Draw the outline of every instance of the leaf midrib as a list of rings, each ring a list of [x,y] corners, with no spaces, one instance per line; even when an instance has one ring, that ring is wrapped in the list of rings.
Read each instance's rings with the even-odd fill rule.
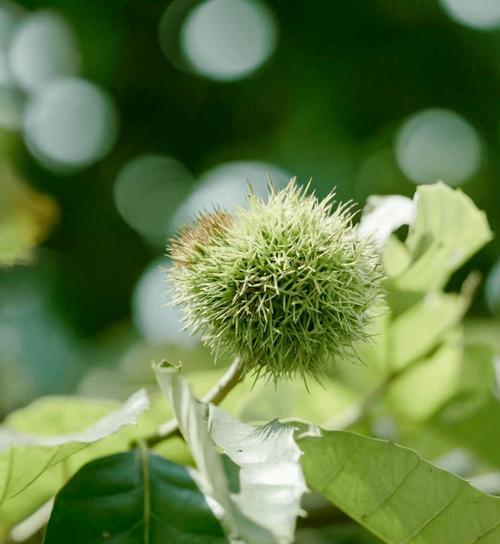
[[[150,544],[150,528],[151,506],[151,496],[149,470],[149,453],[147,448],[144,443],[141,442],[139,446],[139,452],[142,470],[143,488],[143,508],[144,538],[144,544]]]

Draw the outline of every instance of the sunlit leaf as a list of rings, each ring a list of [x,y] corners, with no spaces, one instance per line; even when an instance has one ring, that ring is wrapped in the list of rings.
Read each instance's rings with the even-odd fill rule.
[[[298,440],[303,453],[302,463],[308,484],[359,523],[389,544],[468,544],[473,543],[494,544],[500,541],[500,498],[487,495],[470,486],[466,481],[440,469],[423,460],[412,450],[384,441],[346,432],[322,432],[321,436],[305,436]]]
[[[425,420],[453,395],[456,391],[460,376],[461,366],[461,346],[454,342],[449,342],[440,347],[438,351],[429,357],[424,359],[413,365],[393,384],[388,393],[388,399],[393,410],[407,418],[415,420]]]
[[[358,231],[359,235],[370,237],[373,241],[379,245],[383,245],[391,236],[391,234],[404,225],[409,225],[414,221],[415,211],[415,203],[407,197],[399,195],[390,195],[386,196],[372,195],[367,199],[367,203],[364,207]]]
[[[458,189],[455,190],[440,182],[432,185],[418,186],[416,194],[417,211],[415,219],[411,227],[406,242],[412,263],[397,277],[392,280],[391,285],[395,288],[408,291],[427,291],[443,287],[452,273],[491,239],[492,235],[485,214],[477,208],[471,199]]]
[[[454,396],[466,391],[470,394],[476,393],[485,398],[493,386],[494,376],[491,351],[488,347],[465,345],[461,332],[455,331],[433,354],[419,361],[406,370],[390,387],[388,393],[388,400],[393,411],[399,415],[412,420],[421,421],[428,419],[446,402]]]
[[[7,427],[0,429],[0,504],[10,498],[22,492],[28,487],[41,475],[50,468],[91,444],[97,442],[118,431],[124,426],[136,423],[138,417],[148,406],[148,398],[143,390],[135,394],[120,408],[103,416],[91,425],[78,432],[60,435],[44,436],[17,432]]]
[[[299,463],[300,452],[292,437],[291,430],[280,425],[256,429],[237,421],[220,410],[197,402],[189,385],[176,368],[160,365],[155,368],[159,384],[174,409],[182,433],[189,445],[200,474],[198,482],[205,495],[218,506],[213,510],[219,517],[229,539],[235,542],[240,541],[267,544],[292,542],[296,517],[300,512],[300,499],[305,487]],[[223,459],[216,449],[216,445],[227,455],[238,470],[238,491],[233,489]]]
[[[294,439],[293,428],[281,424],[276,420],[258,429],[240,422],[216,407],[211,406],[209,411],[210,435],[214,442],[239,468],[239,493],[231,496],[245,515],[255,522],[270,530],[279,542],[293,542],[296,519],[302,512],[300,505],[302,496],[306,488],[299,460],[302,454]]]
[[[460,321],[467,307],[466,302],[462,296],[437,292],[433,292],[425,296],[421,302],[413,306],[393,320],[388,331],[388,346],[390,362],[394,369],[401,369],[410,362],[426,355],[441,342],[444,334]]]
[[[46,533],[45,544],[103,542],[145,544],[213,544],[226,542],[221,526],[211,511],[187,469],[143,449],[137,449],[92,461],[81,469],[66,485],[57,496]]]
[[[92,444],[81,445],[76,452],[47,470],[31,483],[26,491],[18,494],[0,504],[0,533],[7,530],[24,519],[57,493],[70,477],[89,461],[129,449],[131,442],[153,433],[161,423],[170,418],[171,414],[163,398],[159,396],[152,396],[150,409],[142,413],[137,420],[138,425],[124,426],[116,433]],[[5,426],[11,431],[42,437],[57,434],[75,433],[91,425],[120,407],[119,402],[73,397],[63,397],[56,396],[39,399],[25,408],[13,412],[5,421]],[[182,463],[188,462],[190,458],[184,442],[179,438],[175,438],[159,445],[156,449],[170,459]]]
[[[471,342],[484,344],[489,346],[493,349],[496,356],[500,357],[500,321],[496,319],[482,318],[476,318],[472,319],[467,319],[464,324],[465,326],[464,331],[465,329],[466,338]]]
[[[246,384],[230,397],[241,396],[237,414],[246,421],[267,421],[273,419],[284,419],[289,418],[300,419],[319,424],[329,419],[346,408],[358,398],[355,392],[345,384],[329,379],[325,379],[321,384],[312,381],[306,390],[302,378],[287,382],[277,384],[259,381],[253,388],[252,383]]]
[[[387,240],[383,248],[382,256],[384,269],[386,274],[391,277],[398,276],[409,266],[411,259],[407,246],[399,240],[396,236],[392,235]]]
[[[341,524],[315,528],[305,529],[298,532],[296,538],[296,544],[380,544],[381,540],[374,536],[358,525],[346,523]]]

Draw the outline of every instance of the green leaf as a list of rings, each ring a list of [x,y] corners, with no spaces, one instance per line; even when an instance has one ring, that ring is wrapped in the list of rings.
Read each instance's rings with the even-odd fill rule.
[[[496,356],[500,356],[500,336],[498,332],[500,329],[500,322],[498,319],[484,318],[476,318],[472,319],[465,320],[465,330],[466,338],[472,343],[479,343],[491,346]]]
[[[231,542],[245,541],[253,544],[292,543],[296,517],[300,510],[300,499],[305,487],[298,460],[301,453],[292,437],[292,430],[274,426],[258,430],[235,420],[220,410],[198,402],[192,393],[189,385],[176,368],[158,365],[155,369],[159,385],[173,408],[183,435],[189,445],[200,474],[198,482],[204,494],[217,504],[221,522]],[[236,465],[238,472],[238,492],[234,492],[223,458],[217,451],[216,444]],[[209,435],[209,421],[212,437]]]
[[[406,369],[393,383],[388,392],[388,400],[393,411],[404,418],[416,421],[424,421],[433,415],[449,400],[460,393],[466,392],[470,396],[474,395],[485,400],[494,383],[494,372],[492,362],[492,352],[488,347],[475,345],[464,345],[463,337],[460,331],[454,331],[432,355],[417,362]]]
[[[383,248],[382,256],[384,269],[387,275],[391,277],[398,276],[407,269],[410,264],[411,260],[408,249],[404,243],[400,242],[396,236],[392,235],[387,240]]]
[[[425,292],[443,287],[452,273],[491,239],[492,235],[485,214],[477,208],[471,199],[458,189],[454,190],[443,183],[439,182],[432,185],[418,186],[416,193],[416,217],[405,243],[410,254],[411,262],[401,274],[392,280],[391,285],[399,290]]]
[[[84,445],[73,454],[45,471],[24,491],[5,501],[0,506],[0,535],[4,533],[29,516],[59,491],[69,478],[88,462],[97,458],[128,450],[131,442],[154,433],[159,426],[172,416],[162,395],[151,396],[150,408],[141,414],[136,425],[123,426],[118,432],[92,444]],[[11,432],[33,435],[39,437],[75,433],[90,426],[100,419],[121,407],[119,402],[77,397],[52,396],[39,399],[27,406],[10,414],[3,425]],[[160,444],[155,450],[164,454],[170,459],[179,463],[190,463],[190,456],[184,441],[180,438],[175,437],[168,441]]]
[[[460,478],[444,471],[423,460],[412,450],[384,441],[347,432],[322,432],[320,436],[303,435],[299,440],[299,444],[304,453],[302,463],[308,484],[359,523],[389,544],[497,544],[500,540],[500,498],[483,494]]]
[[[47,470],[91,444],[99,441],[114,433],[118,432],[122,427],[136,423],[138,417],[149,405],[148,399],[144,391],[140,391],[130,397],[128,401],[120,408],[103,416],[88,427],[78,432],[53,436],[43,436],[18,432],[8,427],[1,427],[0,432],[0,504],[25,490]]]
[[[239,396],[240,408],[237,413],[244,421],[268,421],[272,419],[284,419],[288,418],[299,419],[318,424],[330,419],[356,401],[358,397],[352,389],[338,381],[326,378],[321,384],[315,381],[309,383],[306,390],[302,377],[293,380],[276,384],[268,381],[260,380],[253,386],[253,380],[243,388],[234,392],[234,397]],[[227,407],[223,405],[228,412]]]
[[[412,420],[421,421],[428,418],[456,392],[459,384],[462,359],[462,347],[455,342],[451,341],[444,344],[431,356],[422,360],[408,368],[392,385],[388,392],[388,401],[392,409],[399,415]]]
[[[491,394],[486,400],[472,409],[466,409],[467,405],[464,398],[459,396],[444,407],[431,421],[432,428],[451,440],[457,446],[470,450],[480,459],[495,468],[500,470],[500,450],[496,436],[500,418],[500,401]]]
[[[354,523],[345,523],[326,527],[306,529],[298,531],[296,538],[296,544],[378,544],[382,543],[379,539]]]
[[[425,356],[441,342],[445,333],[460,322],[467,307],[467,301],[461,295],[448,294],[433,292],[424,297],[421,302],[415,305],[394,319],[389,327],[387,340],[389,353],[388,357],[394,369],[401,369],[413,361]]]
[[[93,461],[83,467],[66,485],[57,496],[51,518],[48,525],[45,540],[46,544],[59,544],[65,542],[76,544],[87,544],[94,542],[161,544],[215,544],[226,542],[221,526],[211,511],[187,469],[141,448],[136,450],[118,454]]]

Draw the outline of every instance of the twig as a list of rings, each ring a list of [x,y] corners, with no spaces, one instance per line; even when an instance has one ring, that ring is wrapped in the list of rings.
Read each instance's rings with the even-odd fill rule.
[[[216,405],[220,404],[230,392],[243,378],[243,365],[238,357],[232,364],[221,378],[201,399],[203,403],[210,403]],[[156,433],[142,440],[143,443],[150,448],[167,439],[180,434],[177,420],[174,418],[159,427]]]
[[[398,370],[387,375],[385,379],[372,390],[359,402],[348,407],[338,415],[322,425],[322,427],[328,430],[346,430],[366,419],[371,410],[392,384],[399,377],[413,365],[411,362],[410,364]]]

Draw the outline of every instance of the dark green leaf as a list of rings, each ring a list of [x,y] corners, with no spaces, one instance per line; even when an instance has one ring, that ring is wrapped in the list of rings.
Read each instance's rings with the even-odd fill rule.
[[[206,544],[227,542],[221,528],[187,469],[152,453],[142,450],[135,450],[95,460],[83,467],[68,483],[57,496],[46,534],[46,544],[84,544],[107,542],[115,544]]]

